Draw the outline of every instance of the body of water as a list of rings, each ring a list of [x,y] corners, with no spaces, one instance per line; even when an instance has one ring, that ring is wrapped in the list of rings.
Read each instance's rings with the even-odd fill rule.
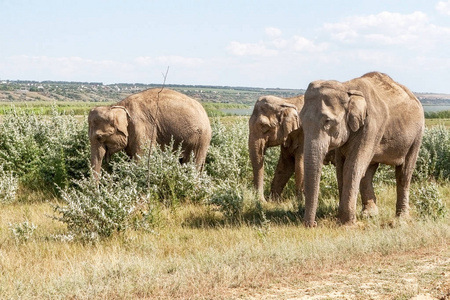
[[[246,115],[250,116],[253,111],[253,108],[249,108],[247,109],[222,109],[221,111],[227,114],[237,115],[242,116],[246,116]],[[434,112],[450,110],[450,106],[446,105],[425,105],[427,106],[423,106],[425,112]]]
[[[425,105],[427,106],[423,106],[425,112],[432,112],[445,111],[450,110],[450,106],[440,105]]]

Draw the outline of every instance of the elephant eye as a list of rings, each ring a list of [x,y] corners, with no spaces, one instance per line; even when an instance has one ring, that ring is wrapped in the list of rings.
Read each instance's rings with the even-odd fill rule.
[[[266,123],[260,123],[261,131],[263,133],[265,133],[269,131],[271,127],[270,124]]]
[[[324,130],[328,130],[336,123],[335,120],[329,117],[326,117],[323,122],[323,126]]]

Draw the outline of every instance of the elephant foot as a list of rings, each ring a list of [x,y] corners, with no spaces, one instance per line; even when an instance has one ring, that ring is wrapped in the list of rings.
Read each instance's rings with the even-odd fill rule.
[[[341,215],[338,217],[338,221],[340,225],[345,226],[353,226],[357,223],[356,216],[354,215],[344,215],[346,216]]]
[[[265,199],[264,195],[259,195],[258,199],[259,201],[259,202],[263,203],[267,203],[266,199]]]
[[[396,216],[400,218],[408,218],[410,217],[409,212],[409,208],[400,208],[402,209],[397,209],[396,212]]]
[[[364,217],[368,218],[372,217],[377,216],[379,212],[376,204],[372,202],[372,203],[367,204],[363,206],[362,215]]]
[[[317,222],[315,221],[310,222],[312,221],[305,221],[304,223],[305,227],[309,228],[313,228],[317,227]]]
[[[281,195],[277,193],[271,193],[270,198],[271,201],[276,202],[280,202],[281,200]]]

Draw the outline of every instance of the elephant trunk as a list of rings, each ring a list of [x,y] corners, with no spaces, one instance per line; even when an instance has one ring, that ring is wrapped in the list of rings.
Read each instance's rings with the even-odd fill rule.
[[[92,144],[91,145],[91,168],[92,168],[94,176],[97,180],[100,173],[102,162],[103,159],[106,153],[106,147],[103,145],[96,143]]]
[[[304,222],[307,227],[315,227],[317,223],[315,220],[318,204],[319,188],[323,161],[328,149],[328,145],[319,140],[313,140],[311,143],[305,144],[304,153],[304,170],[305,174],[304,185],[305,207]],[[304,139],[308,141],[308,138]]]
[[[264,140],[259,138],[249,138],[249,146],[250,158],[252,166],[253,172],[253,179],[254,187],[258,194],[259,199],[264,201],[264,191],[263,187],[264,177],[264,155],[266,144]]]

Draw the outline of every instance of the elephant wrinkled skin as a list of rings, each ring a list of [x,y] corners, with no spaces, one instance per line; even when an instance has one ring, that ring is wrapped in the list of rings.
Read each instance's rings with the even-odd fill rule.
[[[141,152],[141,148],[145,142],[149,142],[153,145],[156,143],[160,145],[169,145],[173,140],[175,149],[180,145],[183,152],[182,163],[189,161],[192,152],[197,166],[200,170],[204,164],[211,137],[211,128],[208,116],[200,103],[189,97],[173,90],[156,88],[147,90],[129,96],[123,100],[112,106],[102,106],[93,108],[88,115],[89,135],[91,146],[91,166],[96,177],[100,173],[102,161],[104,157],[108,163],[111,155],[123,149],[129,157],[136,158]]]
[[[299,170],[303,167],[302,159],[303,155],[302,134],[300,126],[298,113],[303,106],[304,99],[303,95],[290,98],[281,98],[274,96],[264,96],[259,98],[255,104],[252,114],[249,120],[249,137],[248,141],[250,158],[253,170],[254,180],[254,186],[258,194],[260,200],[264,201],[263,185],[264,179],[264,155],[267,148],[281,145],[281,151],[271,188],[271,195],[275,198],[279,197],[284,187],[289,179],[295,171],[296,177],[296,188],[298,193],[301,193],[303,177],[302,179],[303,170]]]
[[[300,115],[305,139],[304,156],[305,184],[304,182],[305,208],[304,222],[306,226],[315,226],[315,220],[318,198],[319,183],[323,159],[329,149],[336,149],[335,159],[340,199],[338,213],[341,224],[351,224],[356,222],[356,206],[358,191],[360,189],[363,206],[363,213],[372,214],[377,212],[376,199],[372,183],[373,177],[379,164],[383,163],[395,166],[397,189],[396,216],[409,215],[409,188],[424,130],[424,111],[419,101],[410,90],[394,81],[386,74],[373,72],[343,83],[336,81],[315,81],[310,83],[305,94],[305,103]]]

